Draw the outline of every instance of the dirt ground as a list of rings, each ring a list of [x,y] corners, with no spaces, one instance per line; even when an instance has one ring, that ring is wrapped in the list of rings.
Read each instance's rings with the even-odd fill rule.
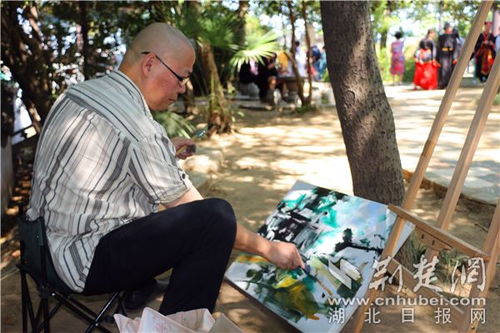
[[[200,148],[220,150],[224,156],[224,163],[217,173],[212,175],[212,180],[203,195],[210,197],[222,197],[233,205],[239,222],[253,230],[257,229],[296,180],[302,180],[318,185],[351,194],[352,190],[348,165],[338,120],[333,110],[323,110],[302,115],[269,111],[245,111],[243,117],[239,117],[237,122],[238,132],[232,135],[215,137],[208,141],[199,142]],[[291,332],[293,328],[225,282],[222,287],[216,310],[225,314],[246,332]],[[375,309],[380,312],[380,324],[365,324],[364,332],[449,332],[456,331],[449,325],[435,325],[432,309],[420,307],[416,308],[415,323],[402,325],[400,307],[389,306]],[[451,229],[451,233],[481,248],[493,211],[493,207],[461,201],[457,209]],[[18,274],[13,270],[2,275],[2,312],[1,316],[2,332],[20,332],[20,291]],[[500,332],[500,288],[499,269],[490,290],[487,301],[486,324],[480,327],[479,332]],[[413,212],[430,221],[436,218],[443,199],[431,189],[421,189]],[[83,330],[84,325],[64,313],[54,319],[53,332],[77,332]],[[158,308],[160,300],[156,299],[149,304],[152,308]],[[100,302],[100,298],[86,301],[91,306]],[[390,295],[393,288],[389,288],[385,295]],[[139,316],[139,312],[130,314],[130,317]],[[346,332],[351,331],[347,325]]]
[[[212,186],[206,195],[226,198],[233,206],[239,221],[252,230],[256,230],[295,181],[299,179],[351,194],[352,186],[338,120],[335,113],[330,110],[322,111],[303,115],[291,114],[279,114],[273,111],[246,111],[244,116],[238,121],[238,131],[235,135],[218,137],[201,145],[223,150],[225,165],[214,178]],[[217,309],[225,313],[246,332],[283,332],[292,330],[289,325],[283,323],[273,315],[226,283],[222,289]],[[477,205],[470,201],[460,200],[450,231],[456,236],[466,240],[477,247],[481,247],[493,213],[493,206]],[[455,331],[451,325],[436,325],[432,308],[416,307],[415,324],[401,324],[400,307],[391,306],[381,309],[380,324],[366,324],[364,328],[365,332],[399,332],[403,331],[422,332]],[[442,203],[442,198],[431,189],[421,189],[413,211],[426,220],[431,221],[436,218]],[[500,332],[500,322],[498,318],[500,302],[499,270],[497,268],[497,277],[491,287],[487,303],[487,323],[478,331],[483,332]],[[346,326],[345,331],[349,333],[350,327]]]

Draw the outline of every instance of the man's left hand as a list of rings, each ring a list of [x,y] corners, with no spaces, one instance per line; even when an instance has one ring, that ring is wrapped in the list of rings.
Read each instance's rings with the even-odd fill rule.
[[[195,153],[196,149],[196,146],[194,142],[190,139],[181,137],[177,137],[172,139],[171,140],[175,147],[176,153],[176,157],[180,159],[186,159],[186,158],[191,156]]]

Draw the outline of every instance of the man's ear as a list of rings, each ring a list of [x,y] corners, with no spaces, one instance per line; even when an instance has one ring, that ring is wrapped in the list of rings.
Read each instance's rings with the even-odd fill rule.
[[[144,75],[147,77],[151,74],[153,62],[154,55],[150,54],[146,54],[141,64],[141,69]]]

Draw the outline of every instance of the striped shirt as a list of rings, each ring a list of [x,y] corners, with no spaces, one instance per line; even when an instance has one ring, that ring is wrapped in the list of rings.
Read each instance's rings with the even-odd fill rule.
[[[33,220],[41,216],[45,219],[50,250],[57,274],[72,289],[79,292],[83,290],[96,247],[101,237],[113,230],[136,219],[156,212],[159,204],[173,201],[186,193],[191,186],[189,178],[178,165],[175,156],[175,148],[162,126],[152,119],[151,113],[138,87],[123,73],[115,71],[104,77],[80,83],[68,89],[55,103],[44,125],[38,144],[34,167],[32,193],[27,214],[29,219]]]

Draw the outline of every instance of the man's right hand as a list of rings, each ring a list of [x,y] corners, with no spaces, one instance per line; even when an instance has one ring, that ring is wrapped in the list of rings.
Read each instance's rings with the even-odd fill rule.
[[[300,267],[305,268],[305,266],[299,252],[294,243],[280,242],[272,241],[268,252],[265,257],[271,262],[280,268],[285,269],[294,269],[300,266]]]

